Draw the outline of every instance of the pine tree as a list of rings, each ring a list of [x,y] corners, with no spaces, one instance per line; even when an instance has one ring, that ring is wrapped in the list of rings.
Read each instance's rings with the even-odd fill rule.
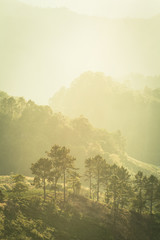
[[[121,207],[122,208],[123,208],[128,205],[132,194],[132,190],[130,182],[130,175],[128,171],[124,167],[120,167],[118,170],[119,187],[119,203]]]
[[[90,200],[92,197],[92,185],[93,171],[93,159],[91,158],[87,158],[85,161],[85,177],[89,182],[90,196]]]
[[[13,192],[17,194],[16,195],[20,196],[20,195],[28,190],[28,187],[26,183],[25,182],[25,177],[20,174],[13,176],[12,177],[14,184],[13,188],[12,189]]]
[[[105,171],[104,176],[103,183],[105,191],[105,201],[108,205],[109,204],[111,196],[109,189],[111,174],[111,167],[110,165],[106,163],[106,166],[104,170]]]
[[[66,179],[69,174],[71,170],[75,170],[74,166],[75,158],[70,155],[70,149],[69,149],[64,146],[62,147],[58,145],[54,145],[51,149],[49,153],[47,151],[47,155],[49,156],[52,163],[52,170],[50,175],[50,179],[54,179],[55,187],[55,199],[56,197],[56,191],[58,179],[61,177],[63,177],[64,196],[64,201],[65,203],[66,195]]]
[[[135,199],[133,201],[133,207],[137,209],[140,215],[141,213],[142,215],[142,212],[146,206],[145,193],[146,176],[143,175],[143,172],[139,171],[135,176],[135,182],[134,180],[135,188]]]
[[[99,197],[100,187],[103,182],[105,177],[106,161],[107,160],[103,159],[100,155],[95,156],[92,160],[93,160],[93,176],[96,182],[97,192],[97,201],[99,201]]]
[[[36,181],[34,182],[40,186],[40,182],[42,181],[43,188],[44,192],[44,203],[46,199],[46,180],[49,178],[52,166],[52,162],[47,158],[40,158],[36,163],[32,164],[31,168],[32,174],[36,175],[35,176],[34,180]]]
[[[50,159],[52,163],[52,168],[50,173],[49,180],[51,182],[53,182],[54,186],[54,191],[55,199],[56,201],[57,185],[58,181],[60,178],[62,174],[62,170],[61,172],[62,167],[61,164],[62,164],[60,159],[62,158],[62,153],[61,149],[62,149],[59,145],[55,145],[51,148],[50,152],[47,152],[47,154]]]
[[[112,206],[114,223],[116,222],[116,218],[119,210],[119,207],[123,208],[128,205],[131,192],[130,180],[130,176],[128,172],[125,168],[116,166],[115,164],[111,166],[111,172],[109,188],[110,198],[111,196],[113,205]]]
[[[154,176],[154,175],[150,175],[152,176],[148,177],[145,185],[146,189],[146,194],[145,192],[146,198],[146,199],[149,203],[149,209],[151,216],[153,211],[153,206],[157,199],[157,193],[158,181],[157,177]]]
[[[80,192],[81,187],[80,176],[78,172],[74,170],[71,170],[69,174],[70,176],[69,175],[69,179],[68,181],[73,191],[74,196],[75,195],[78,195]]]
[[[75,169],[74,167],[74,163],[76,159],[70,155],[70,150],[65,147],[62,147],[61,150],[61,158],[59,159],[60,161],[60,166],[62,167],[60,167],[62,175],[63,175],[63,179],[64,193],[64,203],[66,199],[66,178],[68,173],[69,175],[70,170],[74,170]]]

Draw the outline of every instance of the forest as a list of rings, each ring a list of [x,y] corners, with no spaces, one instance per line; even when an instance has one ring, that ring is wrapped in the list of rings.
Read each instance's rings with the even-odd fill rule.
[[[159,160],[160,156],[159,147],[160,132],[156,129],[159,129],[160,115],[160,80],[159,76],[151,76],[146,77],[142,75],[131,74],[125,78],[120,82],[115,81],[113,77],[106,76],[104,73],[98,72],[93,72],[89,71],[82,74],[72,82],[69,88],[61,88],[50,100],[50,105],[54,111],[60,111],[64,114],[71,117],[76,117],[82,114],[89,119],[89,120],[94,126],[112,131],[120,130],[126,141],[126,149],[127,153],[138,160],[159,166]]]
[[[160,137],[160,70],[159,66],[160,58],[160,1],[156,0],[149,1],[141,0],[7,0],[0,0],[0,240],[160,240],[160,153],[159,149]]]
[[[105,239],[109,240],[113,239],[118,240],[137,239],[156,240],[160,238],[160,191],[159,168],[150,164],[144,163],[130,157],[126,152],[126,141],[120,131],[108,132],[106,130],[93,127],[87,119],[83,116],[72,119],[54,111],[48,106],[43,106],[37,105],[31,100],[27,101],[23,98],[13,97],[4,92],[0,92],[0,127],[1,137],[0,141],[1,157],[1,172],[0,183],[0,213],[1,217],[0,228],[0,238],[4,240],[17,239],[21,240],[26,239],[32,239],[36,240],[47,239],[67,240],[74,239]]]
[[[159,239],[160,225],[160,182],[158,178],[153,175],[145,176],[140,170],[135,176],[131,176],[127,170],[123,167],[119,167],[115,164],[111,165],[100,155],[85,159],[85,166],[83,174],[79,174],[79,169],[75,168],[75,163],[76,159],[70,154],[70,150],[64,146],[55,145],[45,154],[46,158],[41,158],[31,165],[31,170],[34,177],[25,177],[21,174],[13,175],[6,177],[0,177],[0,213],[1,217],[0,226],[0,235],[1,239],[17,239],[21,240],[26,239],[42,240],[81,239],[105,239],[109,240],[114,239],[120,240],[135,239]],[[84,185],[83,180],[86,182]]]
[[[59,113],[54,113],[49,106],[42,106],[36,105],[32,100],[26,101],[22,98],[16,98],[8,96],[5,92],[0,92],[0,130],[1,134],[0,145],[1,157],[0,155],[1,163],[0,174],[20,173],[30,175],[30,164],[40,157],[43,156],[45,151],[50,149],[50,147],[54,144],[64,145],[70,148],[73,154],[77,159],[77,167],[83,168],[81,163],[87,156],[91,156],[97,153],[103,153],[104,156],[113,153],[117,154],[124,151],[124,140],[120,132],[108,133],[106,130],[94,128],[85,117],[81,116],[75,119],[71,119]]]

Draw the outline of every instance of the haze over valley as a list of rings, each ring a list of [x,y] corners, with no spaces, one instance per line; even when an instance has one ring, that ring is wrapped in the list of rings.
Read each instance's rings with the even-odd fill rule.
[[[160,0],[154,0],[15,0],[0,0],[0,240],[7,240],[156,240],[160,239],[160,153],[159,149],[160,135]]]

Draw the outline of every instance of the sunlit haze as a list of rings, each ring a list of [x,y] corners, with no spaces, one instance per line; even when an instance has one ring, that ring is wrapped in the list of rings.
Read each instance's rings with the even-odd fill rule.
[[[160,13],[160,1],[158,0],[151,0],[153,1],[147,0],[20,0],[26,3],[31,4],[35,6],[46,7],[65,7],[70,9],[79,13],[90,15],[99,16],[104,16],[110,18],[119,18],[130,17],[145,18],[153,16]]]
[[[0,240],[156,240],[160,240],[160,0],[0,0]]]
[[[27,99],[31,99],[35,101],[39,104],[48,104],[48,99],[58,90],[63,86],[69,86],[72,81],[86,71],[102,72],[106,75],[115,76],[121,76],[126,75],[132,72],[139,73],[146,75],[156,75],[160,74],[159,65],[159,50],[158,45],[160,40],[159,29],[160,19],[159,14],[160,4],[160,0],[143,0],[139,1],[135,0],[86,0],[55,0],[5,0],[0,0],[0,17],[1,21],[0,30],[1,34],[0,47],[0,59],[1,69],[0,73],[1,85],[0,89],[7,92],[11,95],[18,96],[23,96]]]

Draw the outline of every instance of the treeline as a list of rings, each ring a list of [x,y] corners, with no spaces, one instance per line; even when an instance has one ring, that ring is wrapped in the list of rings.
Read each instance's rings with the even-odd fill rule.
[[[135,211],[140,214],[149,212],[149,214],[158,213],[160,210],[160,181],[155,175],[145,176],[140,170],[135,176],[131,176],[125,167],[120,167],[115,164],[113,165],[108,164],[106,159],[99,155],[85,160],[85,170],[84,174],[80,176],[78,169],[75,168],[75,158],[70,155],[70,150],[65,147],[54,145],[48,153],[47,151],[47,158],[41,158],[31,166],[32,173],[35,175],[34,182],[36,186],[42,186],[44,193],[44,202],[46,199],[46,184],[49,183],[54,191],[54,198],[56,201],[57,192],[60,186],[58,183],[63,184],[63,195],[64,203],[66,200],[66,189],[71,188],[74,195],[80,195],[81,183],[85,179],[88,183],[89,189],[87,192],[88,197],[98,202],[99,201],[105,202],[109,208],[111,208],[115,219],[120,209],[126,209]]]
[[[55,145],[44,156],[31,165],[31,170],[34,176],[34,181],[30,179],[30,185],[22,175],[14,175],[10,177],[12,184],[10,190],[6,190],[0,191],[0,239],[17,240],[59,240],[63,239],[67,240],[74,239],[86,240],[90,239],[97,240],[101,239],[104,240],[126,240],[128,239],[139,240],[143,239],[148,240],[157,240],[160,236],[159,211],[160,213],[160,180],[153,175],[145,176],[140,170],[135,176],[131,176],[125,168],[109,164],[108,160],[99,155],[85,159],[85,166],[83,174],[79,174],[79,170],[75,166],[76,159],[72,156],[69,149],[63,146]]]
[[[31,175],[30,166],[32,162],[44,155],[45,150],[50,148],[53,144],[65,145],[70,148],[72,152],[76,157],[76,166],[81,168],[83,160],[88,156],[92,156],[96,153],[100,152],[104,154],[120,154],[124,152],[125,144],[124,140],[120,132],[108,133],[106,130],[94,128],[85,117],[82,116],[75,119],[70,119],[60,113],[54,113],[49,106],[38,106],[32,100],[26,101],[22,98],[9,97],[5,92],[0,92],[0,161],[1,163],[0,174],[21,173],[27,175]]]

